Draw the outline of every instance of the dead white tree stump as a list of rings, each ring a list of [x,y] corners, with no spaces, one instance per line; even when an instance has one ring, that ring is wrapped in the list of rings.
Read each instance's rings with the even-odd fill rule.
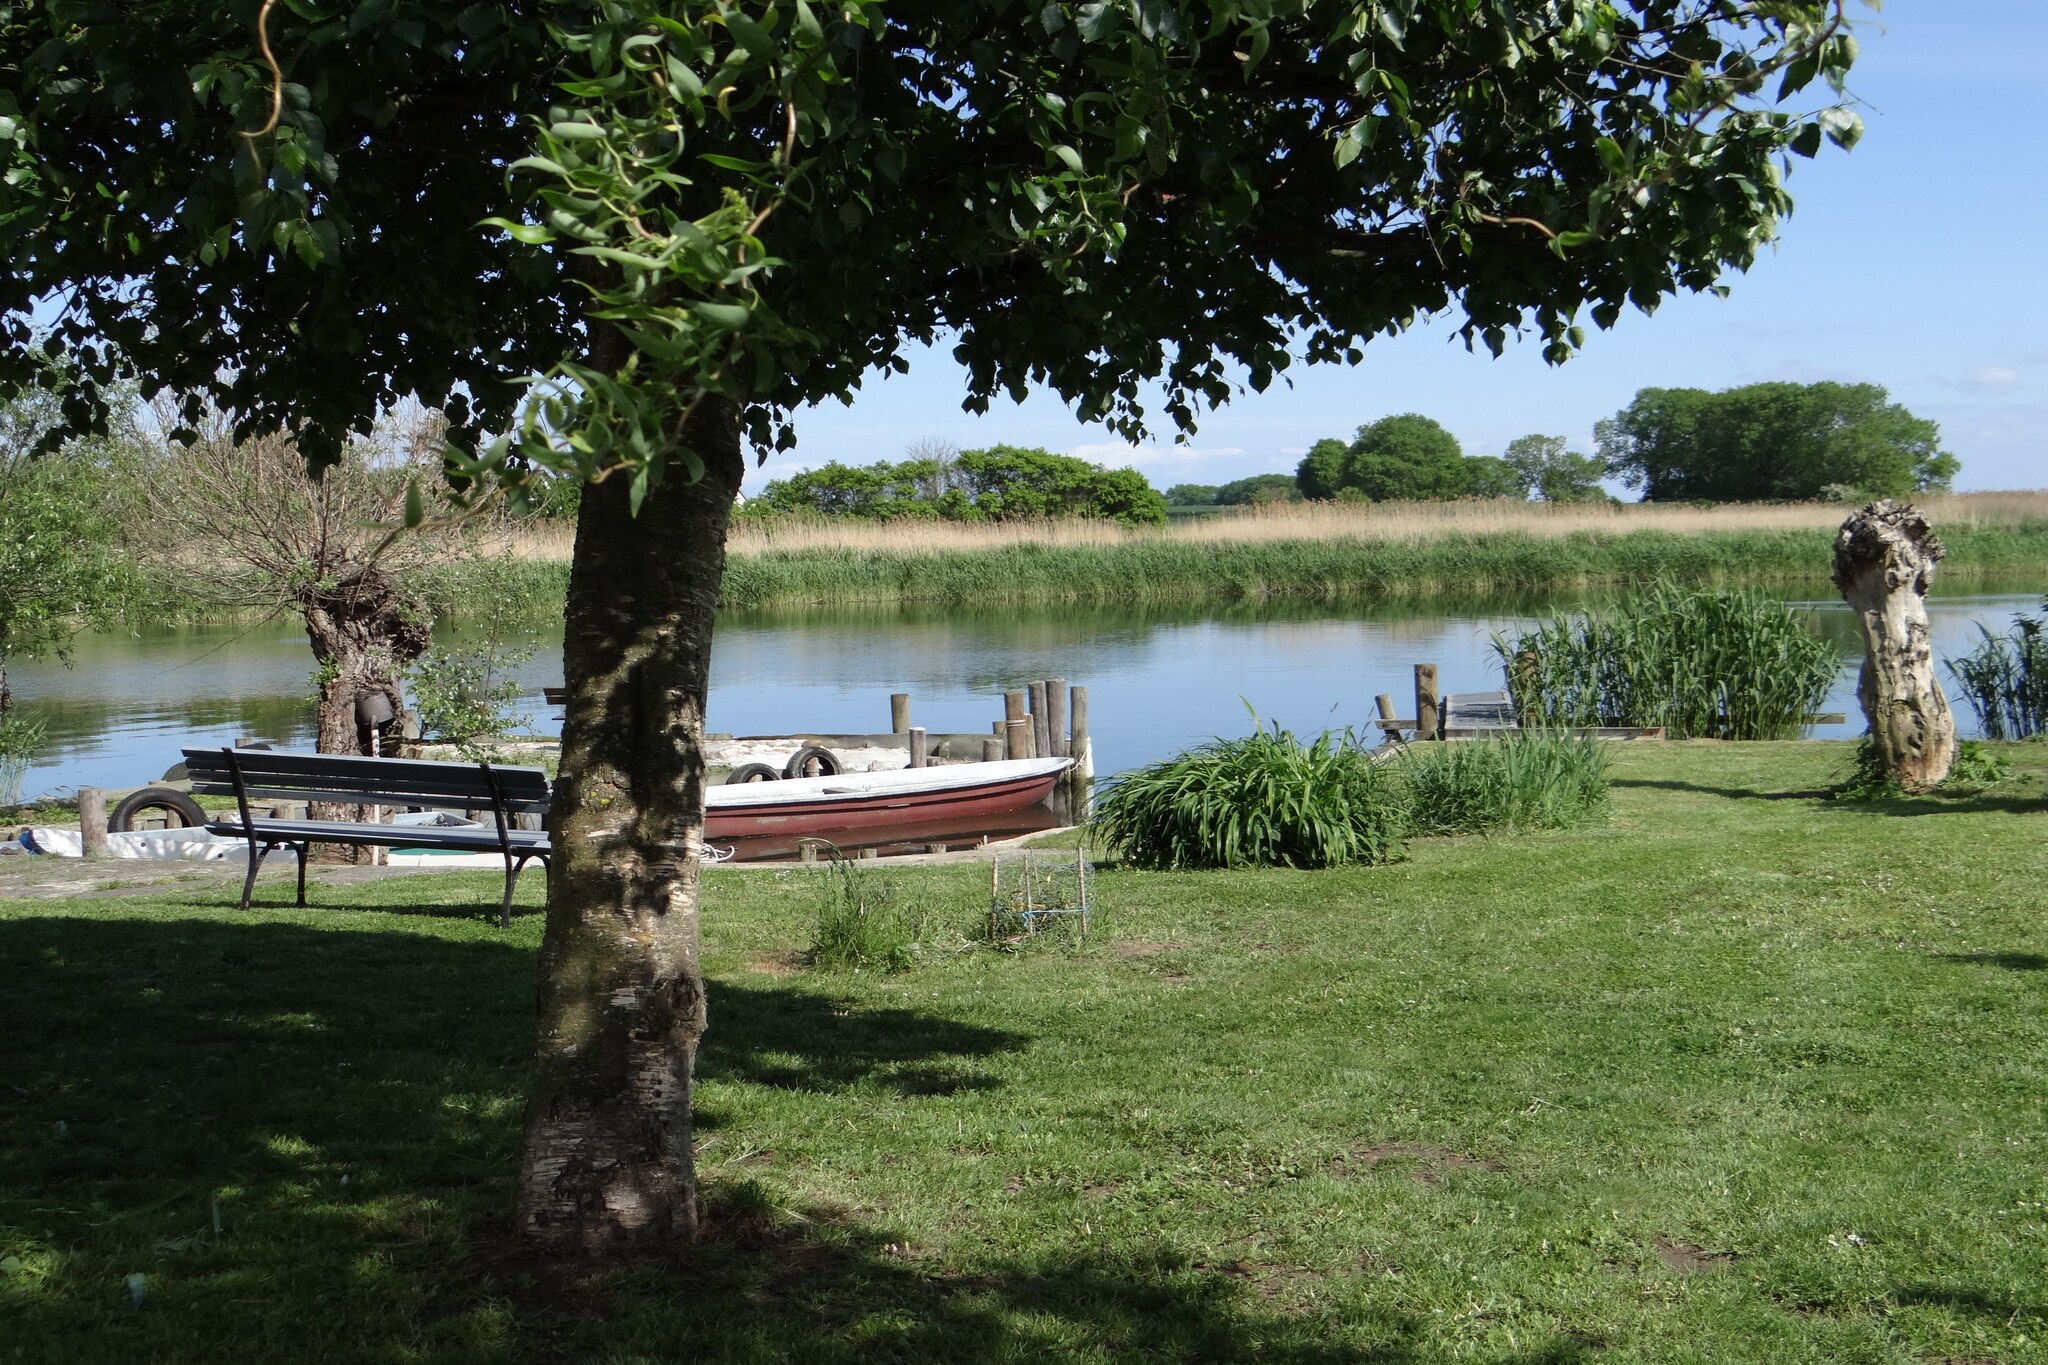
[[[1945,551],[1924,514],[1910,505],[1881,500],[1863,507],[1844,522],[1835,541],[1832,580],[1857,615],[1866,647],[1859,683],[1859,700],[1878,754],[1888,772],[1907,790],[1925,790],[1947,777],[1957,749],[1954,717],[1936,675],[1925,599],[1937,565]]]

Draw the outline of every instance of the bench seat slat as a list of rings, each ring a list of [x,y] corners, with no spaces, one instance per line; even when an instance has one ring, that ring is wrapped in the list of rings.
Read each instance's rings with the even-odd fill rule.
[[[480,765],[426,760],[389,759],[265,750],[236,750],[232,768],[227,755],[216,749],[186,749],[184,753],[194,792],[204,795],[233,795],[236,791],[234,768],[241,769],[244,791],[253,800],[331,801],[340,804],[431,807],[441,809],[480,809],[494,806],[501,792],[507,812],[522,813],[546,810],[550,791],[544,771],[530,767],[493,768],[488,777]]]
[[[327,842],[396,847],[464,849],[497,852],[501,847],[496,829],[372,824],[360,822],[276,819],[258,819],[253,822],[255,838],[279,842]],[[508,830],[507,841],[516,854],[544,854],[550,851],[549,836],[543,831]],[[249,835],[238,818],[209,822],[208,831],[243,839]]]

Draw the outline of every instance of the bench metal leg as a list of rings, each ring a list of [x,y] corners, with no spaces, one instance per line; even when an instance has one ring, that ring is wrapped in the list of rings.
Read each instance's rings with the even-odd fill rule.
[[[541,861],[545,872],[551,880],[551,865],[544,855],[529,854],[515,859],[507,858],[506,882],[500,917],[501,928],[509,929],[511,905],[518,879],[526,864],[535,860]]]
[[[254,884],[263,862],[273,846],[266,844],[259,847],[252,842],[250,852],[249,863],[241,898],[239,908],[246,911],[250,908]]]
[[[302,843],[293,846],[297,855],[297,905],[302,908],[307,905],[306,892],[306,877],[308,857],[310,850],[310,844]]]

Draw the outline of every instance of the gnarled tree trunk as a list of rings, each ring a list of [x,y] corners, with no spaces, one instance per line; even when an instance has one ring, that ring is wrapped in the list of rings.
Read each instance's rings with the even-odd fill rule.
[[[548,821],[554,853],[539,971],[536,1074],[525,1122],[518,1218],[522,1235],[545,1248],[588,1253],[652,1249],[694,1238],[697,1215],[691,1156],[691,1075],[706,1012],[698,956],[698,848],[703,826],[701,744],[712,632],[724,561],[724,536],[742,471],[737,415],[730,403],[706,397],[693,415],[685,438],[707,465],[704,479],[690,485],[675,468],[632,516],[623,478],[586,487],[578,521],[566,611],[564,658],[567,693],[559,776]]]
[[[1878,752],[1888,772],[1908,790],[1925,790],[1947,777],[1957,747],[1953,715],[1935,672],[1925,600],[1935,569],[1945,552],[1924,514],[1912,506],[1880,501],[1867,505],[1844,521],[1835,542],[1832,579],[1858,617],[1866,645],[1859,685],[1859,699]]]
[[[316,711],[316,751],[328,754],[368,753],[367,732],[358,722],[357,699],[365,692],[384,692],[397,712],[403,708],[397,675],[400,668],[421,656],[432,643],[426,608],[375,565],[359,570],[299,604],[312,650],[319,665],[320,693]],[[317,801],[308,807],[311,819],[362,820],[365,808]],[[314,845],[314,854],[323,861],[350,860],[367,855],[370,850],[336,844]]]

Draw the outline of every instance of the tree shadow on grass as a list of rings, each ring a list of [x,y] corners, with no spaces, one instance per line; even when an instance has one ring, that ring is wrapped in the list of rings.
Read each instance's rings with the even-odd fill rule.
[[[1343,1287],[1299,1268],[1203,1264],[1161,1243],[1021,1256],[964,1256],[949,1263],[885,1230],[828,1209],[775,1209],[756,1187],[744,1183],[706,1190],[706,1240],[673,1262],[576,1266],[482,1248],[470,1265],[482,1294],[513,1304],[522,1327],[517,1358],[552,1365],[599,1359],[640,1362],[998,1362],[1074,1359],[1283,1363],[1287,1365],[1404,1365],[1438,1357],[1431,1319],[1369,1279]],[[1560,1331],[1524,1350],[1490,1357],[1513,1365],[1574,1365],[1590,1359],[1601,1342]]]
[[[300,1361],[411,1358],[457,1361],[523,1359],[488,1344],[524,1328],[498,1322],[458,1274],[481,1228],[509,1210],[532,1043],[533,952],[484,934],[465,940],[427,934],[230,919],[124,917],[112,906],[107,916],[18,914],[0,917],[0,1340],[22,1345],[21,1359],[73,1362],[276,1359],[286,1339]],[[701,1074],[728,1081],[818,1091],[873,1085],[915,1097],[994,1083],[972,1071],[973,1059],[1023,1045],[1023,1037],[904,1009],[864,1010],[794,990],[715,984]],[[128,1307],[129,1275],[145,1276],[145,1307]]]
[[[1961,965],[1988,966],[2014,971],[2048,971],[2048,956],[2022,952],[1973,952],[1969,953],[1945,953],[1935,955],[1936,959]]]
[[[1616,778],[1611,780],[1610,785],[1617,788],[1637,788],[1682,791],[1734,800],[1786,801],[1791,800],[1825,800],[1829,795],[1828,789],[1807,789],[1783,791],[1765,791],[1714,786],[1674,780],[1633,778]]]
[[[711,1026],[699,1059],[698,1078],[735,1081],[798,1091],[837,1090],[860,1084],[880,1084],[911,1095],[942,1095],[995,1086],[995,1080],[966,1067],[968,1059],[1019,1049],[1029,1041],[1024,1035],[899,1008],[858,1008],[849,1000],[781,988],[762,988],[712,980],[708,985]]]

